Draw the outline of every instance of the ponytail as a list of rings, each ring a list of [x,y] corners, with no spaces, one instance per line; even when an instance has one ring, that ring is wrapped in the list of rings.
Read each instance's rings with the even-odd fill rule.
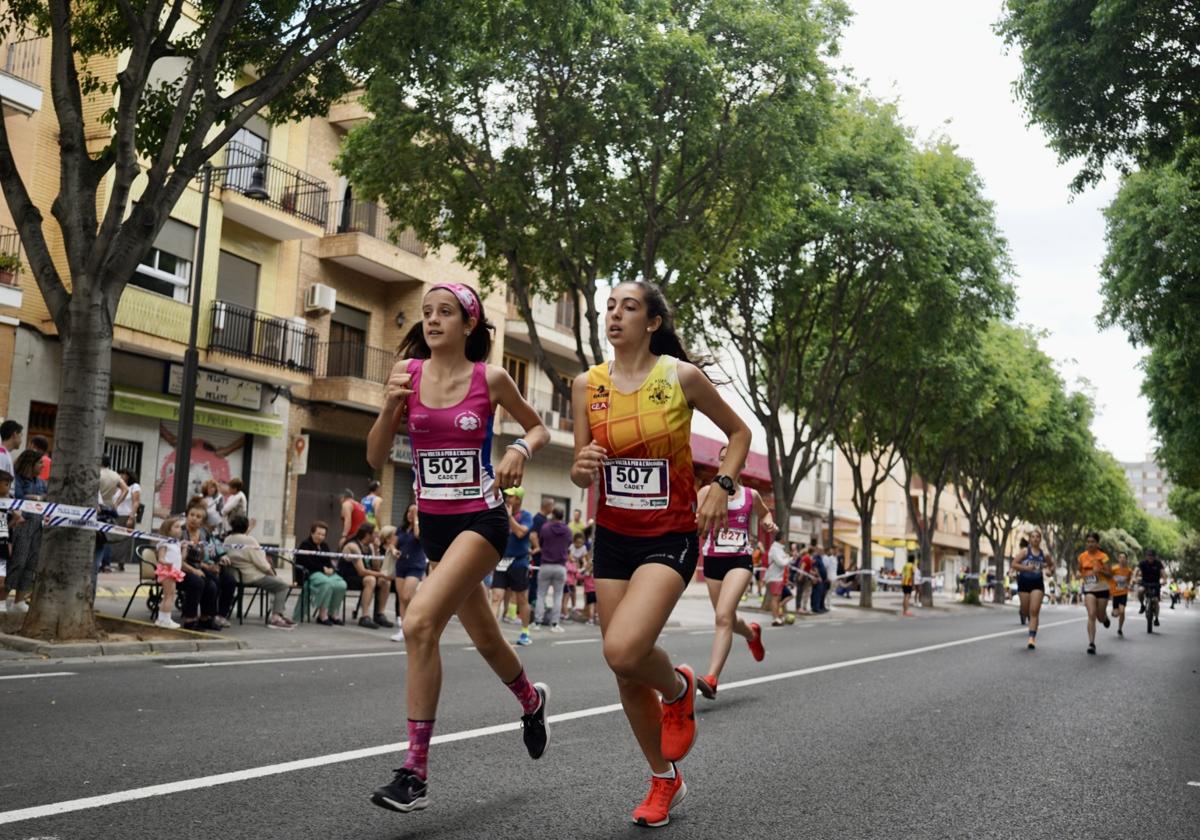
[[[676,331],[674,314],[661,288],[652,282],[642,280],[630,282],[642,290],[648,318],[661,317],[660,326],[651,334],[649,348],[654,355],[668,355],[693,365],[702,370],[710,363],[710,359],[691,357]]]

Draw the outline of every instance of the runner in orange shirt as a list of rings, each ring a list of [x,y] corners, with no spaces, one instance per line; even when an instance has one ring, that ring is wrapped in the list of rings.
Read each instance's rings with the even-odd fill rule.
[[[1096,652],[1095,638],[1097,620],[1107,628],[1111,625],[1106,613],[1107,602],[1109,595],[1109,582],[1112,576],[1109,565],[1110,561],[1108,557],[1099,547],[1100,538],[1098,532],[1090,532],[1086,540],[1086,549],[1079,557],[1079,568],[1083,583],[1084,598],[1087,611],[1087,628],[1089,643],[1087,653],[1093,656]]]
[[[1123,628],[1125,621],[1127,599],[1133,571],[1128,562],[1127,553],[1119,552],[1117,558],[1116,566],[1112,570],[1112,577],[1110,583],[1110,592],[1113,617],[1118,617],[1118,636],[1123,637]]]

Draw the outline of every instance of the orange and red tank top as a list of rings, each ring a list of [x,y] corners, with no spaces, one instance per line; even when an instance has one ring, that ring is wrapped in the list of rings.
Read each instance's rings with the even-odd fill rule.
[[[614,387],[608,362],[592,367],[587,374],[588,419],[593,439],[608,452],[600,475],[600,493],[596,521],[600,527],[628,536],[646,536],[695,531],[696,489],[690,442],[692,410],[678,380],[678,359],[662,354],[638,390],[624,393]]]

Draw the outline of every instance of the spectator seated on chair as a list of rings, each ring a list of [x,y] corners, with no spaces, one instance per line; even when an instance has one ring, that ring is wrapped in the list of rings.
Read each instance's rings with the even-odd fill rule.
[[[232,516],[229,522],[230,532],[225,538],[226,555],[235,570],[240,574],[243,585],[258,587],[272,597],[268,626],[277,629],[293,629],[296,624],[285,616],[286,602],[291,588],[288,582],[279,577],[256,539],[248,535],[249,520],[241,514]]]
[[[317,610],[317,622],[328,626],[344,624],[343,620],[338,617],[347,591],[347,582],[336,571],[336,558],[300,554],[295,555],[296,564],[306,572],[304,585],[306,589],[297,605],[294,618],[299,619],[304,608]],[[325,541],[328,531],[327,523],[316,521],[310,527],[309,536],[297,546],[299,551],[330,553],[331,549]]]
[[[361,612],[358,622],[360,626],[370,629],[395,626],[385,615],[388,598],[393,586],[393,578],[382,569],[383,558],[376,552],[377,538],[375,526],[365,522],[357,528],[352,538],[343,543],[342,552],[352,557],[339,559],[338,573],[346,580],[349,589],[362,591],[357,612]],[[375,612],[373,618],[368,612],[373,603]]]

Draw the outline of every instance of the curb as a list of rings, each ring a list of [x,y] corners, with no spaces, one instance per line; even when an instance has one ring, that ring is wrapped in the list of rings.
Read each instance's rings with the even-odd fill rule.
[[[91,657],[146,654],[235,651],[250,647],[245,641],[229,638],[215,638],[210,634],[182,630],[177,631],[193,638],[115,642],[73,642],[57,643],[0,633],[0,649],[6,648],[12,650],[49,658],[87,658]],[[155,627],[150,623],[125,619],[125,623],[141,625],[149,629]],[[103,614],[97,613],[97,618],[108,618]]]

